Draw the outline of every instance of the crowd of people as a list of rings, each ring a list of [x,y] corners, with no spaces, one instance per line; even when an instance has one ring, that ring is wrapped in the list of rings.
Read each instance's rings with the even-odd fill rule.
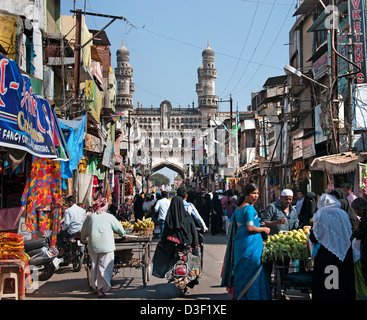
[[[271,299],[270,282],[272,263],[263,263],[261,259],[265,238],[281,231],[288,231],[311,225],[309,240],[312,248],[313,272],[312,298],[316,300],[330,299],[367,300],[367,199],[353,195],[350,185],[344,185],[318,196],[312,192],[305,193],[298,190],[295,195],[291,189],[282,190],[279,199],[262,211],[257,211],[256,206],[259,196],[259,189],[254,183],[248,183],[241,194],[232,191],[208,193],[187,191],[184,187],[179,188],[176,195],[170,200],[166,191],[147,195],[136,195],[130,205],[136,220],[151,216],[162,232],[153,259],[153,276],[162,277],[172,265],[175,245],[179,243],[191,246],[193,253],[198,255],[198,239],[197,228],[215,235],[227,235],[227,245],[221,275],[222,280],[221,285],[227,288],[233,299],[260,300]],[[113,232],[123,237],[126,233],[116,217],[116,209],[103,198],[96,201],[86,215],[86,211],[76,205],[74,196],[67,199],[69,207],[65,212],[65,218],[62,236],[69,235],[81,229],[82,239],[89,238],[88,247],[91,256],[95,291],[102,298],[109,289],[113,265],[114,239]],[[285,267],[289,266],[289,258],[281,262]]]
[[[318,197],[312,192],[307,193],[297,192],[296,200],[292,190],[286,189],[282,191],[279,200],[271,204],[260,214],[253,207],[258,197],[258,190],[255,185],[250,184],[246,186],[244,194],[239,197],[238,205],[231,220],[228,242],[223,269],[222,283],[232,294],[234,299],[254,299],[259,300],[272,298],[269,291],[269,278],[272,268],[272,263],[262,263],[261,257],[264,235],[273,235],[282,230],[288,231],[308,225],[311,229],[309,240],[311,242],[313,263],[312,282],[312,299],[317,300],[367,300],[367,294],[367,216],[367,202],[364,198],[353,196],[350,185],[345,185],[327,192]],[[285,267],[289,266],[289,258],[278,262]]]

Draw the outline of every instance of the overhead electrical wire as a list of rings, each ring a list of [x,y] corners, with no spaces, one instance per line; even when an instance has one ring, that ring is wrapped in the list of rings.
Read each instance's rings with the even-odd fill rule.
[[[234,69],[227,83],[227,84],[220,95],[221,97],[226,90],[236,71],[240,61],[242,57],[243,52],[247,44],[248,38],[249,40],[249,35],[251,34],[252,28],[253,27],[257,11],[259,6],[260,0],[258,0],[257,3],[254,14],[253,15],[252,21],[251,21],[249,30],[246,37],[245,41],[242,48],[241,52]]]
[[[256,45],[250,58],[250,60],[251,62],[253,58],[260,43],[264,35],[266,29],[270,20],[276,1],[277,0],[274,0],[273,5],[269,13],[268,17],[261,34]],[[248,63],[245,69],[240,78],[235,86],[231,91],[232,92],[235,90],[241,81],[247,70],[249,65],[249,63]]]
[[[276,36],[267,53],[263,59],[257,70],[255,72],[252,77],[247,83],[247,84],[237,91],[231,94],[236,94],[240,92],[246,88],[251,82],[262,66],[264,62],[268,56],[276,42],[286,22],[290,12],[293,7],[294,0],[293,0],[287,13],[284,20],[283,21]]]

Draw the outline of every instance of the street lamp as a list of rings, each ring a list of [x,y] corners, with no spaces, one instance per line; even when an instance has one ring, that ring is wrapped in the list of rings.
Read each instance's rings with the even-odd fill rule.
[[[289,65],[286,65],[284,68],[285,73],[288,75],[295,75],[300,78],[305,78],[321,86],[326,89],[330,89],[328,87],[317,81],[305,75],[300,71],[293,67]]]

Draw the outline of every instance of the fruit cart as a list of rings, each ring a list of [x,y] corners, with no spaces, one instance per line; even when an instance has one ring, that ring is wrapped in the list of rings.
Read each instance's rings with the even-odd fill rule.
[[[292,289],[306,291],[310,293],[312,289],[312,279],[313,261],[310,256],[310,250],[308,246],[308,242],[309,226],[302,229],[287,231],[288,232],[282,231],[277,234],[270,236],[264,243],[262,261],[267,264],[268,269],[271,266],[272,271],[270,279],[271,288],[273,289],[275,299],[282,299],[282,292],[284,292],[288,289]]]
[[[309,294],[312,292],[312,272],[313,268],[311,259],[303,260],[288,260],[290,265],[285,265],[282,260],[278,261],[274,261],[272,274],[271,279],[271,286],[273,293],[274,298],[278,300],[282,300],[282,293],[284,293],[290,289],[296,290],[300,290]]]
[[[135,232],[137,233],[128,234],[125,238],[117,237],[115,239],[115,259],[113,276],[117,274],[121,268],[136,268],[142,270],[142,279],[143,285],[145,288],[150,278],[152,271],[152,265],[150,256],[151,244],[153,236],[153,232]],[[92,288],[91,283],[91,263],[88,253],[85,260],[85,265],[89,287]]]

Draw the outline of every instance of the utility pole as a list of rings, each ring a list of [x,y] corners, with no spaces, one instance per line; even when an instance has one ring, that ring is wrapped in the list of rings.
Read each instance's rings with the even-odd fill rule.
[[[75,64],[74,69],[74,96],[75,102],[79,97],[80,75],[80,70],[81,62],[80,64],[81,50],[81,28],[82,16],[82,12],[79,8],[78,10],[74,11],[76,15],[76,35],[75,39],[74,64]],[[72,102],[70,109],[69,119],[73,119],[74,115],[73,104]]]
[[[111,24],[117,19],[123,20],[127,22],[134,27],[127,19],[121,16],[115,16],[96,13],[86,12],[79,9],[75,10],[69,10],[76,15],[76,29],[75,48],[74,55],[75,59],[74,80],[74,97],[75,101],[79,98],[80,75],[80,70],[81,64],[80,60],[81,56],[81,49],[84,47],[95,38]],[[91,38],[86,42],[82,46],[81,42],[82,20],[82,14],[87,15],[97,16],[98,17],[110,18],[113,19]],[[69,118],[72,119],[74,114],[73,106],[71,104]]]

